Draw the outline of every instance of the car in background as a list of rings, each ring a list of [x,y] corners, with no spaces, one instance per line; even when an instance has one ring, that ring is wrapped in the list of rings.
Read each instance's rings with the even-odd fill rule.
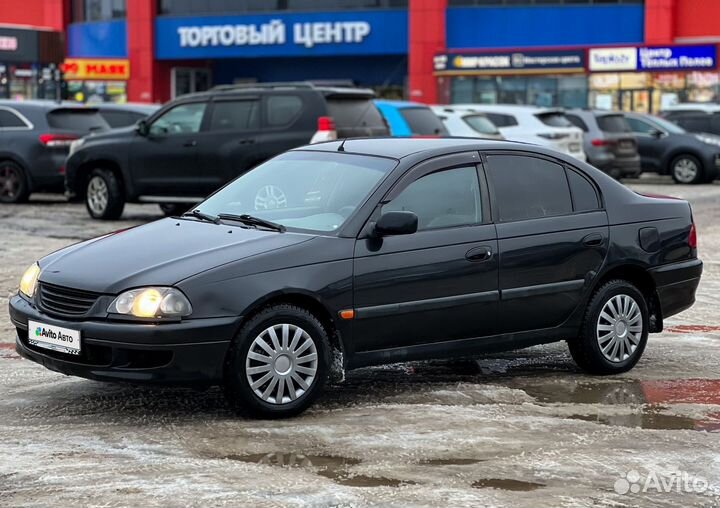
[[[387,122],[392,136],[399,137],[438,136],[448,136],[449,134],[442,122],[433,112],[428,106],[416,102],[389,100],[375,100],[374,102]]]
[[[498,129],[505,139],[513,141],[518,141],[540,145],[568,154],[580,160],[585,161],[586,157],[583,147],[583,132],[568,120],[563,109],[553,108],[543,108],[531,106],[497,104],[499,105],[473,104],[464,104],[457,107],[471,107],[485,114]]]
[[[691,133],[679,126],[663,118],[652,115],[628,112],[624,115],[638,141],[639,150],[643,171],[671,175],[675,182],[685,184],[695,184],[713,181],[720,173],[720,136],[704,133]]]
[[[662,117],[678,125],[688,132],[705,133],[720,135],[720,105],[709,103],[680,103],[664,108],[661,114]]]
[[[98,103],[91,105],[97,108],[101,115],[111,128],[117,128],[130,126],[135,124],[139,121],[148,117],[157,111],[162,106],[155,104],[127,103],[120,104],[112,103]]]
[[[437,105],[431,107],[432,111],[441,119],[445,127],[451,136],[464,137],[475,137],[485,139],[495,139],[500,140],[504,139],[501,133],[485,114],[471,107],[457,107],[453,105]]]
[[[100,115],[97,108],[70,103],[38,100],[34,101],[22,101],[0,100],[0,203],[17,203],[26,201],[31,193],[40,191],[49,192],[63,192],[64,184],[65,161],[71,143],[90,133],[109,129],[109,125]]]
[[[315,85],[311,83],[262,83],[218,86],[209,91],[185,95],[166,104],[146,120],[142,120],[135,126],[87,137],[74,145],[66,164],[66,185],[69,196],[84,199],[89,213],[95,219],[118,219],[126,202],[157,203],[168,216],[180,213],[254,166],[286,150],[312,142],[343,137],[381,136],[389,134],[388,128],[373,101],[374,91],[367,89]],[[269,187],[256,197],[258,206],[272,206],[285,198],[275,188]]]
[[[642,356],[650,334],[660,332],[668,318],[692,306],[702,272],[691,206],[686,200],[640,195],[593,167],[554,150],[526,144],[464,138],[343,140],[308,146],[284,153],[249,171],[179,218],[168,218],[70,246],[45,256],[28,268],[8,305],[18,354],[53,371],[102,381],[166,384],[223,385],[230,405],[240,413],[268,419],[297,415],[316,401],[328,379],[341,379],[344,371],[378,364],[470,356],[565,340],[577,366],[594,375],[612,375],[630,371]],[[287,200],[259,208],[256,197],[268,188],[282,189]]]
[[[636,139],[622,114],[610,112],[579,109],[573,109],[566,112],[568,120],[583,131],[583,147],[589,163],[613,177],[617,179],[624,177],[638,177],[641,172],[641,163]]]

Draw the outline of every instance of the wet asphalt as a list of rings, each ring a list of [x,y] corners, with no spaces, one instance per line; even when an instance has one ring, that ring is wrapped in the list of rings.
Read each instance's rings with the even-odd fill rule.
[[[692,202],[705,271],[695,307],[666,321],[666,331],[651,337],[643,359],[633,371],[616,377],[592,377],[578,372],[562,343],[470,359],[399,364],[349,372],[344,383],[329,387],[315,406],[301,417],[283,421],[255,421],[238,418],[225,405],[220,389],[154,388],[107,384],[66,377],[19,358],[14,351],[14,331],[5,310],[0,311],[0,506],[503,506],[514,507],[603,506],[720,506],[720,319],[716,310],[720,296],[720,184],[684,187],[660,177],[626,182],[638,190],[681,197]],[[129,205],[121,222],[91,222],[82,206],[45,194],[27,205],[0,207],[0,306],[4,310],[23,270],[36,259],[64,245],[161,217],[155,205]]]

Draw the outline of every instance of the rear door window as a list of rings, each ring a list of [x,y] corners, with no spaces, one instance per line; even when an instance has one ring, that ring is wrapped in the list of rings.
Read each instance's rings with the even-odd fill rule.
[[[554,162],[539,158],[519,155],[497,154],[490,154],[486,157],[488,161],[488,173],[493,191],[493,199],[496,204],[500,222],[506,222],[569,214],[573,211],[569,186],[564,167]]]
[[[548,112],[546,113],[540,113],[535,115],[543,124],[548,126],[555,127],[572,127],[573,125],[568,119],[564,113],[558,112]]]
[[[435,135],[442,136],[449,135],[441,120],[434,114],[430,108],[422,107],[411,107],[409,108],[401,108],[400,113],[408,124],[413,134],[420,135]]]
[[[385,128],[385,123],[379,111],[371,99],[328,98],[327,103],[329,115],[334,119],[336,125],[340,128],[367,127],[374,127]]]
[[[210,131],[249,130],[259,128],[259,101],[255,99],[247,100],[230,100],[216,101],[213,108],[209,127]]]
[[[603,115],[598,117],[597,118],[597,122],[600,129],[605,132],[614,133],[627,133],[632,131],[624,116],[620,115]]]
[[[648,123],[633,117],[629,117],[625,119],[633,132],[639,134],[650,134],[655,131],[658,131],[658,129],[652,125]]]
[[[518,123],[515,117],[511,115],[496,113],[492,113],[488,112],[486,115],[496,127],[500,128],[505,127],[517,126]]]
[[[173,135],[199,133],[207,103],[203,102],[179,104],[164,112],[161,116],[154,120],[150,128],[150,134],[158,136],[167,135]]]
[[[268,125],[272,127],[280,127],[288,125],[295,120],[301,111],[303,106],[302,99],[295,95],[272,95],[267,97],[266,102],[266,116]]]
[[[104,130],[109,128],[108,124],[96,109],[66,108],[58,108],[47,113],[47,120],[50,127],[55,129],[80,132],[87,132],[99,130]]]

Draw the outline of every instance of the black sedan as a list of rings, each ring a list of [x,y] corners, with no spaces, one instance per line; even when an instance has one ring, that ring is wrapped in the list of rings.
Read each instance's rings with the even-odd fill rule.
[[[198,384],[224,384],[229,401],[241,412],[266,418],[299,414],[316,399],[326,381],[341,377],[344,369],[409,360],[464,356],[566,340],[577,365],[594,374],[627,372],[640,359],[650,332],[661,332],[665,318],[692,306],[703,266],[696,253],[696,234],[688,202],[636,194],[593,167],[552,150],[518,143],[457,139],[372,139],[331,142],[285,152],[236,179],[184,216],[169,218],[68,247],[41,259],[24,273],[18,294],[10,300],[10,314],[18,333],[16,348],[21,355],[52,370],[98,380]]]
[[[672,122],[656,116],[636,113],[624,113],[627,121],[637,138],[643,171],[671,175],[678,184],[695,184],[714,181],[720,172],[720,136],[707,133],[690,133]]]

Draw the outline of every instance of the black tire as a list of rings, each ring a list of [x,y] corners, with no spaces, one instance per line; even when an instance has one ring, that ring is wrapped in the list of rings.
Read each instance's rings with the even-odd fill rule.
[[[702,183],[705,179],[705,172],[701,161],[695,156],[688,154],[682,154],[675,157],[670,163],[669,172],[675,182],[681,184],[697,184]],[[682,164],[695,166],[696,170],[693,176],[689,176],[681,171]]]
[[[240,415],[256,418],[267,418],[272,419],[292,417],[306,410],[320,394],[328,378],[331,350],[328,333],[318,319],[307,310],[297,306],[286,304],[277,304],[265,308],[244,324],[234,339],[227,354],[224,369],[224,385],[226,398],[233,409]],[[264,400],[251,386],[247,373],[248,354],[253,343],[271,326],[285,324],[301,328],[306,332],[314,344],[317,356],[316,372],[307,389],[294,400],[279,404]],[[285,377],[287,383],[293,383],[294,389],[298,389],[300,385],[295,383],[288,373]],[[260,391],[267,390],[272,378],[265,383],[256,388]],[[271,369],[276,369],[277,364],[273,361]],[[254,346],[254,352],[263,352]],[[273,395],[277,398],[275,390],[271,389]],[[290,388],[283,388],[289,393]],[[267,362],[257,363],[261,366]]]
[[[184,204],[164,203],[160,203],[159,207],[165,216],[177,216],[181,215],[186,212],[190,209],[190,205]]]
[[[0,162],[0,203],[22,203],[28,200],[30,193],[28,178],[23,168],[13,161],[9,160],[4,160]]]
[[[113,171],[106,169],[95,169],[90,174],[87,181],[85,191],[85,201],[87,210],[92,218],[100,220],[116,220],[121,217],[125,204],[125,198],[121,183]],[[95,200],[98,192],[96,185],[103,186],[106,191],[106,199],[99,202]]]
[[[647,343],[649,326],[649,316],[645,295],[628,281],[618,279],[609,281],[596,290],[588,305],[581,329],[580,336],[567,342],[572,357],[580,368],[592,374],[603,375],[616,374],[626,372],[633,368],[642,355]],[[599,341],[600,314],[609,300],[622,295],[629,296],[637,304],[641,317],[642,329],[639,334],[639,340],[633,351],[623,360],[612,361],[603,354]],[[626,344],[631,345],[629,337]],[[601,326],[608,327],[607,323]]]

